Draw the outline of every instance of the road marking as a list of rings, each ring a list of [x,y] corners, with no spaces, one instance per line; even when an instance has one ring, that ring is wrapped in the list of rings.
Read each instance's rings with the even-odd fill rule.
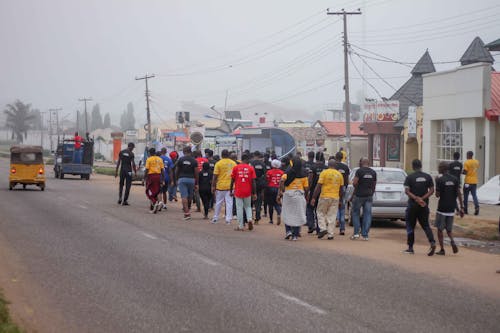
[[[323,315],[327,313],[326,311],[320,308],[310,304],[297,298],[278,291],[276,291],[276,294],[281,297],[287,300],[302,306],[306,308],[312,312],[315,313]]]
[[[144,232],[142,232],[142,235],[150,239],[154,240],[158,239],[157,237],[151,234]]]
[[[83,209],[88,209],[88,207],[83,205],[79,205],[77,206]]]
[[[220,264],[219,263],[204,256],[196,253],[193,253],[193,255],[201,261],[207,264],[212,266],[216,266]]]

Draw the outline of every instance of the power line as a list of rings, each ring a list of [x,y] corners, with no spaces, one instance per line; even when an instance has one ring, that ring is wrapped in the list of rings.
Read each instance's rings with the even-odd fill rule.
[[[88,132],[88,120],[87,107],[87,103],[88,101],[92,101],[92,98],[80,98],[79,101],[83,101],[84,102],[84,106],[85,124],[85,130],[87,134]]]
[[[147,125],[148,129],[147,130],[148,134],[147,143],[148,147],[151,142],[151,127],[150,108],[150,104],[149,106],[150,99],[150,95],[148,87],[148,79],[153,78],[156,76],[154,75],[149,75],[147,74],[142,77],[136,77],[135,80],[144,80],[145,82],[145,92],[146,100],[147,120]]]

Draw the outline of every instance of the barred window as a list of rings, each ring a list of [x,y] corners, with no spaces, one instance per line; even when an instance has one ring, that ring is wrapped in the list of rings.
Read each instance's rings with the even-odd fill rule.
[[[462,157],[462,123],[460,119],[451,119],[449,120],[444,120],[440,121],[439,128],[437,133],[438,137],[437,154],[437,158],[438,162],[445,161],[453,161],[453,154],[458,151]]]

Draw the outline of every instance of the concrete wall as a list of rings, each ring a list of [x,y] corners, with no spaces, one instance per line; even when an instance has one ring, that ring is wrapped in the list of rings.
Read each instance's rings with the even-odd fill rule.
[[[351,160],[353,165],[349,167],[358,166],[358,162],[361,157],[368,157],[368,137],[351,137]],[[325,147],[327,150],[325,153],[325,158],[330,158],[328,157],[334,155],[340,150],[340,146],[346,149],[346,144],[343,140],[343,137],[337,137],[329,136],[325,141]]]

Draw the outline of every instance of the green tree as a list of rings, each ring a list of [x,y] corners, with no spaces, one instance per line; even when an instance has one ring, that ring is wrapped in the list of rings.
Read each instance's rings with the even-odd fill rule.
[[[111,123],[110,114],[108,113],[106,113],[104,117],[103,124],[103,128],[109,128],[111,127]]]
[[[32,123],[34,118],[35,118],[31,110],[31,104],[25,104],[19,100],[17,100],[12,104],[7,104],[4,112],[6,115],[6,127],[12,130],[12,139],[15,139],[18,143],[22,143],[27,136],[28,130],[32,128]]]
[[[94,130],[103,128],[103,121],[102,116],[100,112],[100,108],[99,104],[95,104],[93,107],[91,115],[90,131],[94,131]]]
[[[134,109],[133,105],[130,101],[127,105],[127,109],[122,113],[120,120],[120,126],[122,130],[131,130],[135,129],[135,122],[136,122],[134,114]]]

